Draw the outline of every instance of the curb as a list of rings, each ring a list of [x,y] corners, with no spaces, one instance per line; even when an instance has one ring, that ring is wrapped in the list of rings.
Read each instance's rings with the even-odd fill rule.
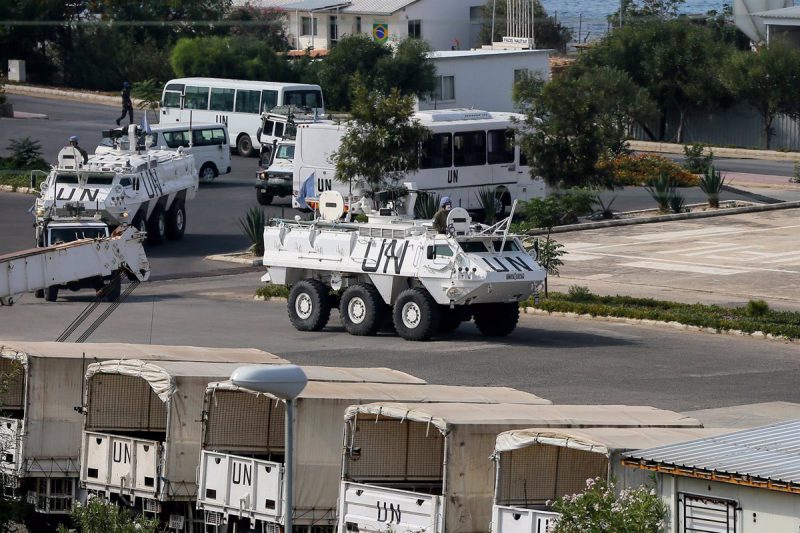
[[[250,266],[262,266],[263,262],[263,258],[252,258],[251,254],[244,252],[236,252],[238,253],[222,254],[215,254],[203,257],[207,260],[224,262],[242,264]]]
[[[581,314],[569,312],[552,312],[532,307],[524,307],[524,314],[555,316],[559,317],[568,318],[586,319],[600,321],[622,323],[634,325],[649,325],[689,331],[731,336],[746,337],[765,340],[778,341],[789,344],[800,344],[800,340],[792,339],[779,335],[766,334],[760,331],[749,333],[739,330],[719,330],[711,328],[689,325],[678,322],[670,322],[645,319],[637,319],[608,316],[598,316],[587,314]]]
[[[763,150],[706,146],[704,151],[706,154],[708,150],[713,152],[715,157],[725,157],[747,159],[754,159],[780,161],[800,161],[800,153],[796,152],[785,152],[769,150]],[[629,140],[628,143],[630,148],[635,151],[684,155],[683,144],[643,141]]]
[[[16,187],[9,185],[4,185],[0,184],[0,191],[7,192],[14,192],[24,194],[34,195],[38,193],[37,189],[33,189],[28,187]]]
[[[5,89],[6,93],[38,97],[87,102],[95,103],[108,106],[121,107],[121,97],[88,92],[75,91],[26,85],[6,84]],[[138,107],[141,103],[141,100],[132,98],[133,105]]]
[[[269,297],[259,296],[257,295],[252,298],[256,301],[275,302],[284,302],[284,303],[288,301],[288,299],[284,297]]]
[[[691,213],[683,213],[660,215],[631,219],[612,220],[577,224],[553,227],[550,233],[562,233],[612,227],[634,225],[681,220],[688,220],[742,214],[789,209],[800,208],[800,201],[793,201],[776,204],[760,205],[725,209],[717,211],[707,211]],[[533,230],[524,234],[532,236],[546,234],[547,230]]]

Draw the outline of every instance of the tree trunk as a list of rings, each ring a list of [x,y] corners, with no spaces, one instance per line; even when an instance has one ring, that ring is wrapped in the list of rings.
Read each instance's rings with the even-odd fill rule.
[[[679,121],[676,135],[677,143],[682,145],[684,141],[684,128],[685,120],[687,112],[685,108],[681,108],[679,114]]]
[[[666,132],[667,120],[666,113],[662,112],[659,118],[659,131],[658,140],[661,141],[665,140]]]
[[[771,147],[772,133],[772,124],[774,119],[774,115],[769,114],[765,114],[763,123],[764,129],[763,133],[764,135],[764,145],[766,150],[769,150]]]
[[[655,141],[656,140],[656,136],[655,135],[649,127],[644,122],[638,121],[636,122],[638,122],[640,126],[650,139],[651,141]]]

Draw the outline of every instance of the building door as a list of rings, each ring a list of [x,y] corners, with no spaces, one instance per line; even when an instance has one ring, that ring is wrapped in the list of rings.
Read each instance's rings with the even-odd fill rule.
[[[679,533],[737,533],[737,515],[738,507],[736,501],[723,499],[679,493],[678,497],[679,517]]]

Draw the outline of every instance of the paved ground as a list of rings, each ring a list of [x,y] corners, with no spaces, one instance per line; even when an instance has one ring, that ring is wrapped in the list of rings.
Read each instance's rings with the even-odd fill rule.
[[[524,315],[516,332],[505,340],[486,340],[471,323],[432,343],[407,342],[387,332],[376,337],[354,337],[345,333],[335,312],[327,329],[318,333],[301,333],[290,327],[284,303],[252,301],[253,289],[259,285],[260,269],[247,274],[151,283],[140,286],[91,339],[101,341],[253,347],[271,351],[297,363],[348,366],[386,366],[406,371],[434,383],[510,386],[533,392],[560,403],[649,404],[676,410],[702,409],[757,402],[800,401],[800,390],[796,385],[800,362],[800,346],[778,342],[604,322]],[[27,297],[13,307],[0,307],[0,338],[51,340],[57,337],[88,303],[90,294],[77,293],[54,304]]]
[[[560,234],[555,238],[564,244],[567,250],[560,278],[551,278],[551,286],[563,289],[573,284],[587,286],[597,293],[640,295],[694,302],[699,301],[740,304],[759,297],[776,306],[800,310],[800,251],[797,247],[800,226],[797,209],[785,210],[655,224],[610,228]]]

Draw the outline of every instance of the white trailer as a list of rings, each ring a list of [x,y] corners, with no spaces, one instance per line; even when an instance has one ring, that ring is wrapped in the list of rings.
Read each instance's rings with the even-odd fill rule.
[[[401,181],[415,181],[421,190],[452,198],[453,205],[472,210],[482,209],[477,194],[482,187],[493,188],[505,211],[516,200],[527,200],[546,197],[548,189],[542,178],[530,176],[530,167],[525,154],[521,153],[515,131],[516,121],[524,118],[519,114],[468,109],[418,111],[413,117],[430,130],[431,136],[422,143],[419,152],[420,169],[412,175],[404,176]],[[309,207],[303,197],[318,198],[321,193],[328,190],[338,191],[353,205],[356,212],[361,212],[362,189],[357,179],[352,184],[337,181],[331,156],[340,146],[342,138],[347,131],[347,124],[330,121],[297,124],[293,185],[292,207],[303,209]],[[313,182],[313,195],[305,194],[307,180]]]
[[[622,465],[622,454],[628,451],[688,441],[731,432],[729,429],[683,428],[649,428],[573,428],[569,429],[539,428],[506,431],[497,436],[494,454],[490,457],[495,463],[495,492],[492,513],[492,533],[544,533],[550,531],[559,515],[551,510],[552,503],[561,497],[585,491],[587,479],[615,480],[617,491],[648,484],[649,476],[646,472]]]
[[[18,494],[34,504],[36,511],[49,514],[68,513],[76,498],[80,499],[78,484],[83,420],[82,413],[84,373],[89,362],[123,358],[155,361],[166,360],[190,360],[197,357],[213,360],[247,357],[252,361],[264,361],[269,354],[256,350],[211,349],[183,346],[137,345],[112,343],[80,343],[0,341],[0,370],[7,385],[0,394],[4,415],[0,420],[0,449],[3,459],[0,463],[0,472],[14,480],[19,487]]]
[[[581,427],[701,427],[698,421],[673,412],[642,406],[512,405],[506,404],[424,404],[375,403],[348,407],[345,415],[345,430],[338,518],[338,533],[401,531],[412,533],[446,533],[487,531],[491,525],[494,479],[492,464],[488,459],[493,452],[497,435],[510,429],[532,427],[560,428]]]
[[[205,512],[206,525],[218,527],[217,531],[240,531],[249,527],[259,532],[283,527],[287,511],[284,504],[284,429],[285,403],[274,396],[236,387],[227,381],[210,384],[206,392],[202,453],[198,481],[199,486],[197,507]],[[330,370],[305,367],[306,372],[317,377],[320,381],[310,381],[297,400],[295,409],[294,492],[293,527],[298,531],[332,531],[336,524],[336,512],[341,465],[342,416],[348,405],[378,401],[548,404],[550,402],[532,394],[503,387],[468,387],[396,383],[392,384],[331,382]]]

